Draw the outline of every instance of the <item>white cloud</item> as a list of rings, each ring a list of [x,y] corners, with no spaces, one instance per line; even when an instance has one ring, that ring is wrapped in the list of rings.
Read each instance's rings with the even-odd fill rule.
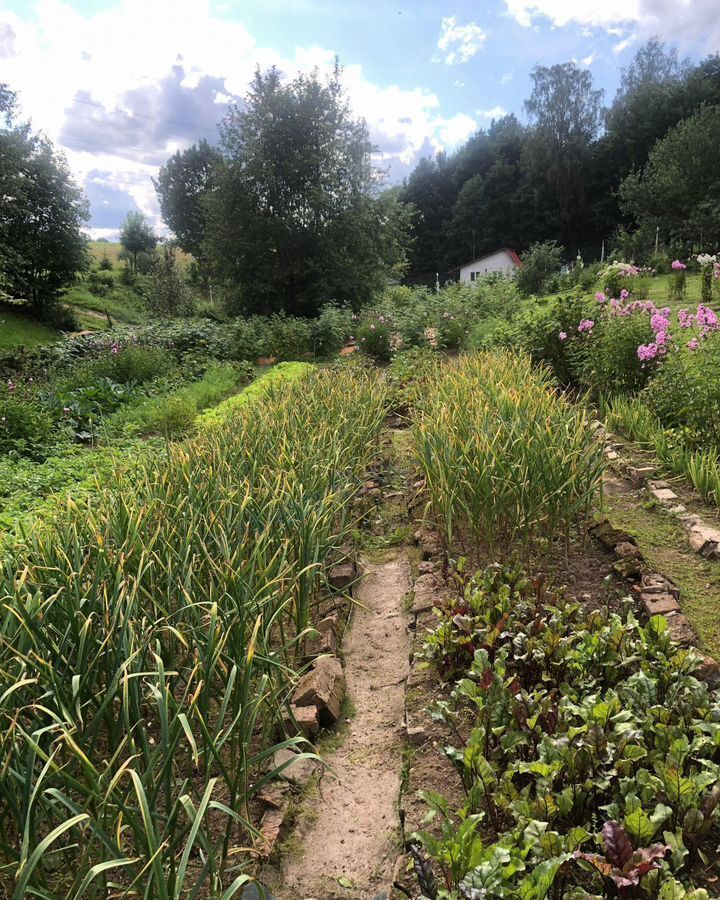
[[[474,22],[463,25],[458,24],[457,17],[443,17],[441,24],[441,31],[436,47],[445,55],[434,59],[437,61],[441,60],[450,66],[459,63],[466,63],[482,49],[487,36],[483,29]]]
[[[509,83],[513,79],[514,75],[514,69],[509,71],[502,74],[498,82],[502,85]]]
[[[507,112],[502,106],[497,105],[488,110],[477,110],[477,115],[486,119],[498,119],[508,114]]]
[[[334,64],[334,51],[320,46],[297,47],[290,56],[260,45],[242,22],[216,17],[210,0],[175,0],[171,17],[166,5],[142,0],[118,0],[112,8],[93,14],[81,14],[61,0],[38,0],[34,15],[25,19],[0,9],[0,53],[3,80],[20,93],[22,112],[57,142],[60,137],[77,180],[87,185],[98,230],[107,235],[112,210],[121,210],[117,223],[134,203],[160,227],[159,212],[151,177],[156,174],[158,163],[210,130],[228,102],[244,94],[257,65],[264,68],[274,64],[289,75],[316,67],[328,73]],[[391,165],[395,172],[408,169],[420,155],[455,146],[477,128],[469,115],[442,116],[437,94],[420,87],[412,89],[369,81],[359,64],[345,67],[343,78],[355,114],[365,117],[384,166]],[[474,53],[483,42],[473,25],[461,45],[451,53]]]
[[[604,0],[600,2],[594,0],[505,0],[506,11],[523,26],[530,27],[546,19],[553,27],[562,27],[571,24],[582,26],[584,35],[589,35],[588,29],[597,28],[622,39],[614,49],[618,53],[636,40],[657,34],[662,38],[690,46],[700,46],[708,50],[716,50],[720,42],[720,18],[717,14],[717,0]]]

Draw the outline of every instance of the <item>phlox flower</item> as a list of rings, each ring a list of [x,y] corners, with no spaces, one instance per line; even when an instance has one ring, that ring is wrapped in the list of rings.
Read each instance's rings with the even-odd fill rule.
[[[642,361],[647,361],[655,358],[658,353],[658,346],[654,342],[646,345],[640,345],[637,349],[638,358]]]
[[[651,319],[651,326],[654,332],[661,332],[665,331],[670,327],[670,323],[669,319],[661,313],[655,313]]]
[[[605,303],[607,299],[606,295],[602,292],[598,291],[595,295],[595,299],[600,303]]]
[[[695,350],[699,347],[699,342],[697,338],[693,338],[687,343],[687,347],[691,350]]]
[[[672,262],[671,267],[674,271],[682,271],[687,269],[686,265],[677,259]]]
[[[688,328],[692,326],[695,317],[689,313],[687,309],[681,309],[678,313],[678,318],[679,324],[681,328]]]
[[[559,337],[560,341],[565,341],[567,338],[567,334],[564,330],[559,332]]]
[[[621,292],[620,296],[622,300],[626,300],[629,296],[629,291],[626,289],[622,289]]]
[[[578,328],[578,332],[591,331],[595,324],[593,320],[588,319],[584,319],[579,323]]]

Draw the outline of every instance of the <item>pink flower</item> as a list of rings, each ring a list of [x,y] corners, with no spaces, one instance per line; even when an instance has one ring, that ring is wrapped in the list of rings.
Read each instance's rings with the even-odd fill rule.
[[[654,342],[646,345],[640,345],[637,349],[638,358],[642,361],[647,361],[655,358],[658,352],[658,346]]]
[[[670,322],[667,317],[660,313],[655,313],[651,319],[651,326],[654,332],[666,331],[670,326]]]
[[[565,341],[567,338],[567,333],[563,331],[559,331],[559,337],[560,341]]]
[[[697,338],[693,338],[687,343],[687,347],[691,350],[695,350],[699,347],[699,342]]]
[[[607,299],[606,295],[602,292],[597,292],[595,295],[595,299],[600,303],[605,303]]]
[[[66,406],[67,407],[63,407],[63,412],[66,414],[70,412],[70,408]]]
[[[688,328],[692,326],[694,319],[694,315],[689,314],[687,309],[681,309],[678,313],[678,317],[679,323],[681,328]]]
[[[373,331],[376,329],[376,326],[373,324],[370,325],[370,330]]]
[[[620,296],[622,300],[626,300],[629,296],[629,291],[626,289],[622,289],[621,292]]]
[[[593,320],[588,319],[584,319],[579,323],[578,328],[578,332],[591,331],[595,324]]]
[[[677,259],[672,262],[671,267],[674,271],[682,271],[687,269],[686,265]]]

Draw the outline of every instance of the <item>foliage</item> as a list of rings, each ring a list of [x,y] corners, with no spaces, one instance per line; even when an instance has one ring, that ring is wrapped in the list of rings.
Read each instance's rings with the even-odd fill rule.
[[[643,400],[666,429],[681,429],[684,443],[693,448],[720,448],[720,385],[716,374],[720,363],[720,333],[714,332],[702,341],[698,341],[696,349],[683,348],[667,355],[658,369],[653,380],[643,395]]]
[[[516,277],[518,288],[522,294],[528,295],[541,292],[545,282],[550,276],[559,271],[561,259],[564,249],[557,245],[557,241],[546,241],[541,243],[535,241],[527,251],[522,254],[522,266],[518,271]]]
[[[148,308],[153,316],[159,318],[172,318],[192,315],[194,303],[189,288],[178,267],[174,245],[164,242],[157,251],[151,272],[146,301]]]
[[[214,173],[221,163],[223,155],[203,138],[184,151],[178,150],[160,169],[157,178],[154,182],[163,219],[175,236],[180,247],[198,260],[204,257],[204,244],[207,234],[207,216],[206,201],[208,192],[211,188]]]
[[[625,209],[638,223],[660,228],[665,237],[689,241],[703,241],[713,245],[719,241],[717,184],[720,173],[715,149],[720,138],[720,109],[716,106],[703,106],[695,114],[679,123],[652,149],[642,172],[629,175],[621,185],[621,197]]]
[[[460,565],[455,576],[458,592],[437,610],[439,623],[426,639],[425,655],[455,685],[449,700],[436,701],[432,713],[452,726],[460,743],[442,749],[461,777],[467,800],[455,814],[441,795],[425,794],[430,820],[440,819],[439,827],[413,835],[431,857],[422,873],[426,881],[438,869],[446,886],[433,896],[458,900],[483,889],[490,896],[574,898],[600,896],[705,897],[707,893],[681,887],[710,845],[719,814],[716,720],[719,710],[718,697],[694,676],[702,657],[672,644],[666,620],[658,615],[642,627],[632,613],[614,614],[602,607],[587,612],[555,590],[539,575],[530,580],[521,569],[493,566],[469,579]]]
[[[311,322],[311,329],[314,355],[320,357],[329,357],[339,352],[353,333],[353,323],[351,311],[347,308],[329,304],[322,308],[319,316]]]
[[[325,84],[316,72],[285,82],[276,68],[263,73],[258,71],[242,106],[232,108],[221,125],[221,140],[226,160],[214,177],[215,188],[208,197],[210,215],[207,245],[212,270],[224,287],[227,307],[232,312],[269,314],[282,311],[288,314],[312,316],[329,302],[336,301],[357,307],[381,288],[390,272],[402,265],[407,217],[393,190],[379,193],[383,181],[371,161],[372,147],[365,122],[353,119],[341,86],[339,67]]]
[[[138,889],[149,899],[207,894],[236,896],[246,880],[251,851],[239,851],[258,837],[249,819],[249,802],[278,771],[270,762],[275,749],[304,743],[301,738],[276,741],[302,642],[324,580],[324,566],[355,524],[350,507],[376,449],[385,406],[382,389],[371,375],[342,370],[302,374],[296,381],[271,386],[191,441],[145,461],[119,466],[112,484],[91,499],[70,506],[53,521],[7,548],[0,583],[5,611],[0,646],[0,766],[13,777],[0,780],[1,877],[20,897],[29,893],[90,898]]]
[[[4,388],[0,388],[0,454],[10,453],[13,457],[24,456],[34,459],[43,459],[63,436],[63,429],[59,429],[54,417],[49,416],[46,408],[30,395],[21,396],[22,392],[17,393],[11,380]]]
[[[32,134],[29,124],[14,124],[14,95],[2,84],[3,96],[9,98],[5,104],[6,127],[0,129],[0,297],[4,295],[30,302],[38,318],[46,319],[57,305],[59,293],[87,266],[85,239],[81,230],[88,217],[88,207],[82,191],[73,182],[66,161],[45,136]]]
[[[158,238],[154,233],[144,214],[138,211],[129,211],[120,229],[120,243],[132,262],[132,273],[137,276],[139,269],[139,259],[142,254],[148,254],[154,250],[158,242]]]
[[[489,546],[503,552],[516,543],[526,550],[537,539],[552,539],[560,533],[567,537],[571,525],[580,514],[587,512],[599,488],[603,465],[601,444],[592,436],[585,413],[557,394],[547,372],[534,369],[528,356],[501,351],[468,355],[442,368],[415,402],[415,446],[431,505],[448,545],[458,540],[466,544]]]

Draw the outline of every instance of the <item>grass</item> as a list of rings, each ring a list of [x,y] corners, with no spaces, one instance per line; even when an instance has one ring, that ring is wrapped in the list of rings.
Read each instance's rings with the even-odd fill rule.
[[[39,345],[46,344],[58,339],[58,334],[48,326],[34,320],[18,311],[12,310],[0,304],[0,351],[22,346],[30,349]]]
[[[682,609],[695,626],[702,648],[716,658],[720,658],[720,564],[706,560],[691,551],[682,525],[672,517],[655,507],[640,507],[623,499],[622,495],[606,494],[604,502],[611,522],[616,527],[626,531],[637,539],[640,548],[650,567],[670,578],[680,588]]]
[[[274,735],[291,687],[303,634],[314,613],[324,568],[353,526],[352,505],[367,467],[377,451],[386,398],[375,377],[365,373],[284,369],[287,376],[253,392],[256,402],[230,406],[189,443],[169,447],[149,464],[119,466],[110,483],[89,501],[69,501],[65,512],[8,548],[0,578],[0,766],[7,776],[0,780],[0,881],[18,898],[29,894],[97,898],[137,890],[159,900],[202,893],[232,898],[242,889],[254,833],[248,809],[252,797],[275,773],[266,770],[273,751],[301,740],[277,741]]]
[[[63,299],[69,305],[74,308],[80,318],[93,323],[90,327],[97,329],[104,329],[108,328],[106,313],[119,323],[138,324],[147,321],[147,315],[139,300],[134,297],[128,289],[113,289],[111,296],[99,297],[93,294],[82,284],[78,283],[65,292]],[[91,314],[83,316],[83,312]]]
[[[124,263],[119,257],[122,250],[122,245],[118,242],[88,241],[88,250],[92,261],[98,263],[106,256],[116,268],[124,265]],[[192,261],[192,256],[178,249],[177,254],[178,262],[188,266]]]
[[[670,275],[658,275],[648,279],[649,290],[648,299],[652,300],[655,305],[660,307],[669,306],[674,313],[681,308],[697,305],[701,298],[701,280],[699,275],[691,274],[687,276],[686,299],[682,301],[669,300],[669,294],[670,286],[674,276]],[[588,292],[583,292],[575,288],[537,296],[536,301],[542,305],[559,296],[571,295],[586,298],[593,298],[596,292],[602,289],[602,284],[598,281]],[[720,298],[715,297],[713,306],[720,307]],[[632,291],[632,279],[628,279],[628,290]]]

